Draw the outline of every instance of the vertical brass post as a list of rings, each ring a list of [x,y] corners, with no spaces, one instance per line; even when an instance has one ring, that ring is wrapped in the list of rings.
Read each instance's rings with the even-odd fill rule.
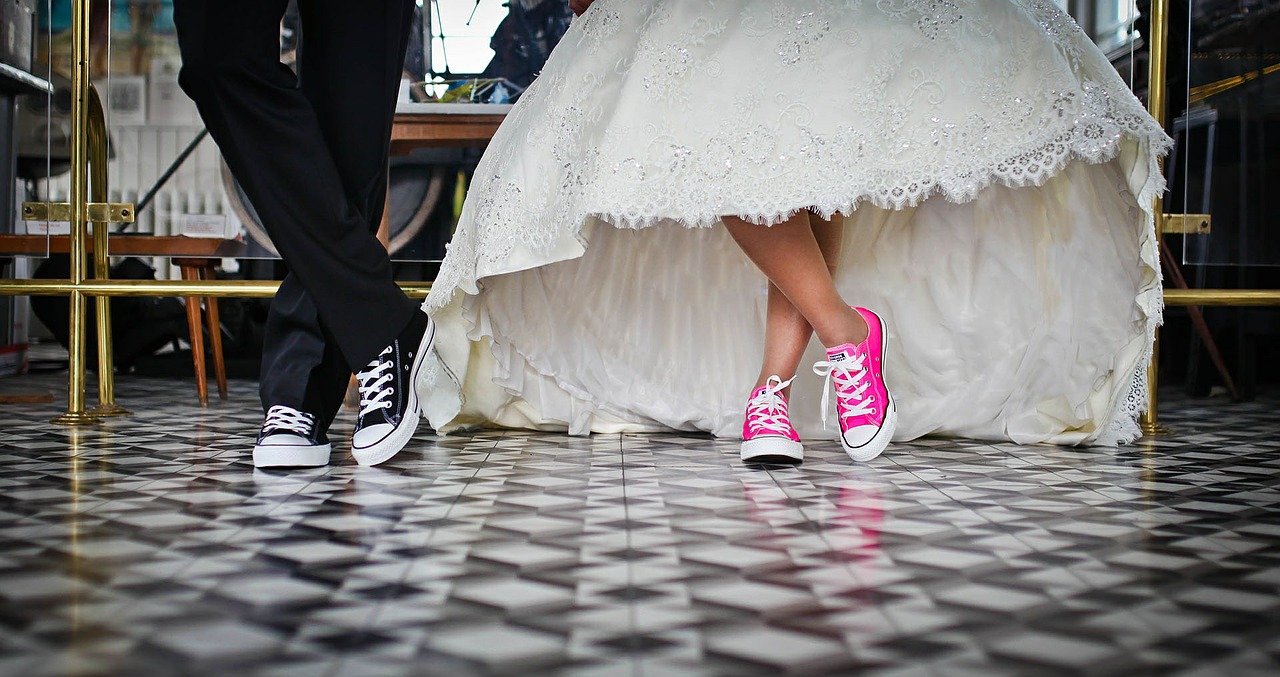
[[[131,415],[129,411],[116,404],[114,398],[113,346],[111,324],[110,298],[100,295],[95,298],[96,308],[96,331],[98,351],[98,405],[90,412],[98,417]],[[108,137],[104,110],[96,88],[90,84],[88,100],[88,136],[90,192],[93,202],[108,203]],[[108,243],[109,221],[94,221],[93,226],[94,257],[94,277],[99,280],[109,279],[109,256]]]
[[[82,285],[85,280],[85,267],[88,194],[87,177],[88,106],[90,73],[89,62],[89,32],[90,0],[72,0],[72,86],[70,151],[70,280],[73,285]],[[59,424],[79,425],[97,422],[98,417],[85,411],[84,401],[85,379],[85,331],[86,299],[83,290],[73,289],[70,295],[68,404],[67,411],[52,421]]]
[[[1156,121],[1163,125],[1166,117],[1166,91],[1167,75],[1166,71],[1168,26],[1168,0],[1152,0],[1150,10],[1150,36],[1145,36],[1149,45],[1148,111]],[[1149,399],[1147,411],[1141,417],[1142,432],[1147,435],[1155,435],[1165,431],[1158,421],[1159,328],[1152,349],[1151,361],[1146,374]],[[1152,211],[1157,226],[1155,235],[1157,249],[1162,236],[1159,226],[1162,220],[1163,208],[1163,195],[1157,195],[1152,206]],[[1163,172],[1163,161],[1160,168]]]

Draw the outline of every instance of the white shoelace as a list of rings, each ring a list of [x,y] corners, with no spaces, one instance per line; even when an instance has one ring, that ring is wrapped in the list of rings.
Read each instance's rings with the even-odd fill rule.
[[[269,410],[263,425],[263,430],[276,431],[287,431],[297,433],[304,437],[310,437],[314,426],[315,419],[312,415],[284,405],[274,405]]]
[[[362,417],[374,411],[391,407],[393,403],[387,399],[394,393],[394,388],[386,385],[393,380],[393,375],[387,371],[392,368],[395,363],[389,357],[393,347],[388,346],[363,370],[357,373],[358,386],[361,407],[358,415]]]
[[[828,427],[829,413],[829,396],[833,389],[833,384],[839,398],[845,400],[850,407],[843,416],[870,415],[875,413],[875,409],[871,406],[872,402],[865,394],[871,383],[866,377],[868,370],[864,365],[865,355],[860,355],[854,359],[839,361],[819,361],[814,364],[813,370],[815,374],[825,378],[821,406],[823,414],[824,429]],[[838,411],[838,420],[842,417]]]
[[[762,391],[748,402],[747,409],[747,417],[755,426],[770,433],[787,436],[792,428],[787,416],[786,404],[780,392],[789,386],[794,378],[783,382],[777,375],[772,375],[767,379]]]

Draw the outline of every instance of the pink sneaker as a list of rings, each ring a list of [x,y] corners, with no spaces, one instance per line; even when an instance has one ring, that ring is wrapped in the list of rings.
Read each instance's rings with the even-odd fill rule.
[[[829,412],[829,396],[833,385],[836,395],[836,409],[840,425],[842,446],[853,460],[861,462],[869,461],[882,453],[890,441],[896,427],[897,416],[895,403],[885,383],[882,370],[887,348],[887,329],[883,320],[870,310],[854,307],[869,326],[869,337],[858,345],[847,343],[827,350],[827,361],[819,361],[814,366],[814,373],[827,379],[822,402],[824,426]]]
[[[743,429],[743,442],[740,453],[740,460],[754,462],[803,462],[803,450],[799,436],[789,421],[786,401],[781,391],[790,385],[791,381],[782,381],[780,377],[773,375],[768,378],[765,384],[753,391],[748,401]]]

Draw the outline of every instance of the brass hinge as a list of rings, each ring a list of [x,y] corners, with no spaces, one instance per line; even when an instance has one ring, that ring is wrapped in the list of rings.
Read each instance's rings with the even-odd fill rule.
[[[1211,214],[1164,214],[1160,232],[1164,234],[1195,234],[1202,235],[1211,233]]]
[[[71,203],[24,202],[22,208],[22,221],[36,221],[67,222],[71,221]],[[87,217],[89,222],[134,223],[135,211],[133,203],[87,203]]]

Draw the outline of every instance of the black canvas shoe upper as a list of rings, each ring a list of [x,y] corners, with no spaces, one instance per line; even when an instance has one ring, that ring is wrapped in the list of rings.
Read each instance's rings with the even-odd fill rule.
[[[356,432],[377,425],[398,426],[405,416],[410,390],[414,387],[412,369],[426,329],[426,315],[419,315],[401,334],[361,371],[356,374],[360,399],[360,408],[355,428]]]

